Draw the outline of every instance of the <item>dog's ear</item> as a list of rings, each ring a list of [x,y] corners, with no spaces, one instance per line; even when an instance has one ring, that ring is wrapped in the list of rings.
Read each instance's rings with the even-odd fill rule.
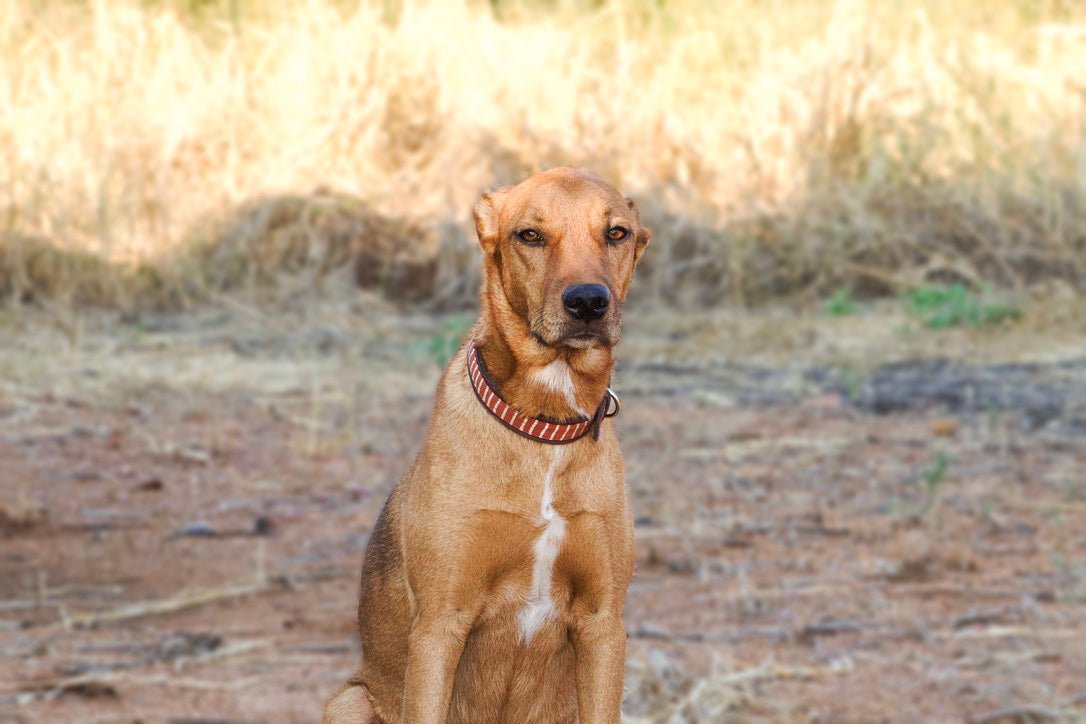
[[[638,226],[638,230],[635,237],[635,264],[644,251],[651,239],[651,232],[646,228],[642,224],[639,211],[636,206],[635,202],[629,198],[625,198],[626,202],[629,208],[633,213]]]
[[[512,187],[504,187],[484,194],[474,206],[473,212],[479,243],[487,254],[492,254],[497,248],[500,212],[503,201]]]

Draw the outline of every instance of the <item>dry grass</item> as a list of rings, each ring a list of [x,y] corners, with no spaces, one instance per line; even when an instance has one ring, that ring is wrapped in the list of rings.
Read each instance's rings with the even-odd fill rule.
[[[223,288],[280,278],[280,269],[308,270],[303,283],[350,260],[372,272],[367,250],[410,260],[409,269],[380,268],[377,281],[447,301],[469,298],[476,264],[467,212],[480,189],[517,180],[538,167],[568,164],[590,167],[639,197],[659,240],[642,289],[685,301],[758,300],[781,294],[820,294],[846,283],[875,293],[944,277],[1022,287],[1054,277],[1086,289],[1086,13],[1078,3],[1038,0],[997,3],[754,2],[469,2],[202,1],[64,3],[0,0],[0,292],[9,297],[83,302],[176,304]]]

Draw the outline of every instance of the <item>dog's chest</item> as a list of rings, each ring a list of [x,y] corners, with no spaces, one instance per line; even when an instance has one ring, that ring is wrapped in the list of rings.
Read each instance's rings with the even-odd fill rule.
[[[532,547],[530,586],[523,606],[517,614],[518,634],[522,642],[529,642],[544,624],[557,617],[559,613],[554,595],[554,567],[567,536],[567,520],[555,507],[554,501],[557,482],[557,469],[562,459],[562,448],[557,448],[551,465],[544,479],[543,490],[540,500],[538,521],[542,528]]]
[[[575,493],[581,482],[565,468],[566,452],[562,447],[549,452],[547,468],[539,475],[539,485],[524,485],[526,494],[515,521],[509,517],[502,533],[510,551],[516,551],[512,560],[506,559],[503,592],[493,603],[492,612],[512,613],[515,618],[518,642],[530,645],[542,629],[551,623],[563,623],[567,621],[576,588],[582,588],[582,584],[609,575],[606,567],[586,565],[585,561],[605,561],[607,557],[603,536],[592,534],[602,523],[598,516],[586,515],[582,501]]]

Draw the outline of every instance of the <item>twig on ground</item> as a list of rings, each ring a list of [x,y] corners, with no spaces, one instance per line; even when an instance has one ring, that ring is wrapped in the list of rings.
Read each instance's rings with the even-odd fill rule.
[[[994,724],[998,722],[1046,722],[1069,718],[1068,714],[1039,705],[1022,705],[998,709],[978,715],[969,719],[970,724]]]
[[[1056,639],[1082,637],[1082,631],[1077,629],[1038,628],[1014,626],[993,626],[986,628],[971,628],[940,632],[932,632],[936,636],[951,638],[1009,638],[1014,637]]]
[[[995,598],[1000,599],[1007,598],[1016,599],[1022,595],[1022,591],[1011,589],[984,588],[942,583],[919,583],[897,582],[891,581],[889,584],[897,594],[905,593],[920,595],[944,595],[969,597],[974,599],[983,598]]]
[[[91,671],[68,676],[39,678],[17,684],[5,689],[0,689],[0,693],[53,699],[67,692],[94,692],[86,695],[116,697],[116,692],[113,685],[119,683],[129,683],[137,685],[163,684],[183,688],[216,689],[229,689],[238,688],[258,679],[252,676],[243,683],[233,682],[228,684],[197,679],[186,678],[170,674],[143,674],[133,673],[133,669],[146,667],[161,663],[171,664],[175,672],[189,664],[242,655],[272,645],[271,638],[239,642],[195,655],[166,659],[156,655],[144,659],[114,664],[107,670]]]
[[[730,685],[765,680],[811,680],[840,675],[843,670],[833,667],[798,667],[780,666],[773,664],[763,664],[753,668],[739,671],[720,677],[714,678],[714,683]]]
[[[347,643],[323,642],[309,642],[286,647],[281,650],[282,654],[316,655],[320,656],[325,655],[337,655],[353,653],[356,648]]]
[[[999,500],[1001,504],[1011,507],[1049,513],[1060,513],[1086,515],[1086,504],[1080,503],[1060,501],[1028,500],[1015,497],[1001,496]]]
[[[171,661],[176,671],[191,663],[202,663],[213,660],[237,656],[256,650],[270,647],[273,643],[271,639],[259,639],[239,642],[222,646],[216,649],[188,656],[177,657]]]
[[[66,626],[78,628],[88,628],[104,623],[110,623],[175,612],[224,600],[272,591],[285,590],[287,586],[284,581],[277,579],[272,580],[201,591],[168,599],[135,603],[108,611],[92,613],[77,614],[65,617],[64,622]]]
[[[114,671],[83,674],[69,677],[33,680],[19,685],[7,692],[20,694],[30,700],[21,699],[23,704],[38,698],[49,700],[56,698],[67,692],[76,692],[82,690],[92,690],[103,693],[107,696],[116,696],[114,684],[126,684],[145,687],[150,685],[211,690],[233,690],[260,685],[260,677],[254,676],[241,679],[219,680],[196,679],[181,677],[170,674],[136,674],[126,671]]]

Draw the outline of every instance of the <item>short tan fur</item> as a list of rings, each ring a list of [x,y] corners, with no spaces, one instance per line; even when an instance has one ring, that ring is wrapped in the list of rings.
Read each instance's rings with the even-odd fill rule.
[[[361,669],[325,707],[324,722],[619,722],[627,640],[621,612],[633,568],[633,529],[623,476],[623,461],[611,423],[603,423],[598,440],[589,435],[567,445],[547,445],[518,435],[494,419],[477,400],[471,388],[462,346],[439,381],[431,427],[414,464],[387,500],[370,540],[363,569],[358,615],[363,657]],[[527,415],[563,420],[591,414],[603,399],[611,377],[623,306],[635,266],[650,238],[633,203],[598,178],[577,170],[559,167],[483,196],[474,209],[478,237],[484,253],[480,317],[469,332],[505,401]],[[607,306],[596,296],[592,313],[582,314],[575,292],[606,289]]]

